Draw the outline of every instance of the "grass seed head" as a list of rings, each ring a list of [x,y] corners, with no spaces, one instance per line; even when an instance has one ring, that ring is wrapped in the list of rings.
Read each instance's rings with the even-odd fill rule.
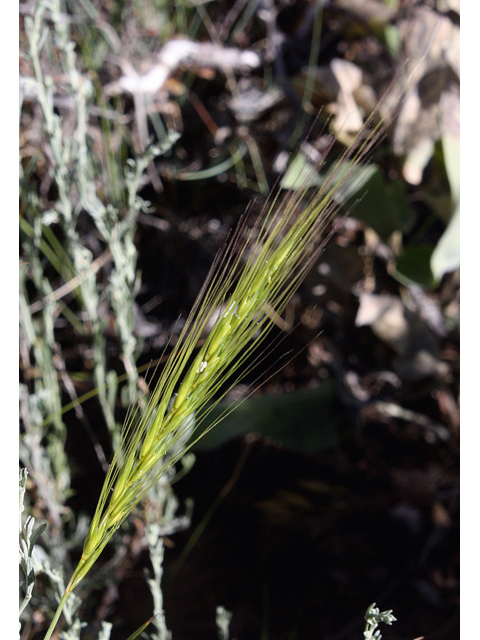
[[[225,394],[253,365],[248,361],[265,339],[273,325],[273,318],[281,315],[290,299],[322,251],[332,232],[325,237],[325,231],[339,209],[343,194],[347,193],[378,139],[384,134],[389,123],[383,120],[372,129],[373,112],[354,143],[334,164],[321,186],[305,204],[305,194],[310,193],[308,171],[302,185],[283,193],[279,190],[266,204],[250,229],[250,212],[246,213],[221,253],[217,257],[145,408],[138,418],[136,410],[131,412],[125,425],[120,446],[110,466],[84,548],[82,558],[67,588],[70,592],[86,573],[119,526],[165,471],[177,461],[196,440],[192,438],[186,442],[194,415],[198,426]],[[204,336],[216,312],[215,322]],[[204,343],[195,356],[201,338]],[[325,162],[322,156],[319,166]]]

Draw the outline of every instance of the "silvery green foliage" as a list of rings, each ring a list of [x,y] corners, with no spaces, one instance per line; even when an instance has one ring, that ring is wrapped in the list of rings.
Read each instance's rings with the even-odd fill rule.
[[[106,366],[104,329],[106,313],[100,314],[102,294],[97,285],[92,252],[84,245],[77,229],[78,217],[83,210],[89,214],[107,248],[108,258],[113,264],[106,293],[110,307],[115,315],[125,369],[128,375],[127,403],[134,395],[137,379],[135,361],[141,346],[134,334],[135,322],[133,303],[141,284],[136,269],[137,253],[134,243],[138,211],[148,211],[148,204],[138,196],[145,170],[155,157],[168,151],[179,137],[177,133],[169,131],[157,145],[150,145],[140,157],[117,169],[117,173],[123,183],[114,185],[120,195],[116,204],[102,202],[98,194],[106,185],[99,180],[97,162],[89,148],[87,130],[89,110],[93,104],[94,92],[89,76],[78,69],[74,43],[71,39],[69,15],[61,12],[62,0],[37,0],[33,17],[25,16],[25,27],[29,48],[28,54],[34,71],[34,77],[21,78],[21,104],[26,93],[37,101],[41,109],[50,176],[57,188],[58,198],[51,209],[43,212],[37,196],[21,166],[22,197],[25,207],[24,231],[34,229],[33,242],[23,243],[38,293],[43,299],[42,316],[48,301],[51,305],[50,315],[59,311],[51,285],[43,274],[40,247],[52,224],[57,223],[67,239],[63,257],[58,266],[65,282],[77,278],[75,293],[86,313],[93,339],[94,383],[98,389],[100,403],[115,446],[119,432],[114,417],[116,387]],[[70,105],[64,115],[55,112],[54,99],[57,94],[67,96]],[[60,67],[61,91],[44,67],[44,57],[52,68]],[[52,400],[61,396],[58,383],[52,387]],[[49,416],[59,414],[60,406],[50,408]],[[54,339],[51,335],[46,344],[51,352]],[[39,330],[27,334],[32,338],[39,336]],[[52,363],[54,354],[50,352],[48,360]],[[29,350],[34,342],[27,341]],[[24,307],[29,307],[26,296]],[[49,258],[56,259],[52,251]]]
[[[154,158],[169,151],[180,135],[170,131],[155,145],[148,145],[141,157],[128,160],[126,166],[115,166],[119,182],[108,186],[98,171],[98,158],[93,157],[88,134],[89,111],[94,101],[93,86],[88,74],[81,69],[70,32],[70,18],[61,0],[35,0],[32,16],[25,16],[25,30],[33,77],[20,77],[20,109],[26,96],[38,104],[42,118],[38,131],[48,170],[47,177],[56,188],[57,200],[46,209],[39,196],[35,180],[31,180],[36,163],[20,164],[21,196],[24,214],[21,219],[24,261],[20,266],[20,329],[21,351],[24,368],[35,372],[33,382],[19,386],[23,429],[20,445],[20,458],[27,467],[48,512],[52,530],[44,548],[34,544],[41,530],[34,531],[34,519],[27,519],[20,550],[26,578],[26,595],[22,604],[22,612],[32,598],[34,572],[44,572],[54,588],[47,593],[48,606],[54,608],[64,591],[63,567],[69,572],[69,550],[85,537],[85,522],[80,519],[70,540],[64,537],[65,504],[70,492],[70,470],[64,447],[66,432],[61,416],[62,381],[73,401],[77,398],[63,365],[61,350],[55,339],[55,322],[62,311],[70,323],[82,333],[87,320],[92,339],[93,381],[98,391],[100,404],[115,448],[121,432],[113,416],[118,386],[116,373],[107,369],[104,331],[109,307],[115,316],[123,360],[129,380],[126,398],[129,403],[136,389],[137,377],[135,363],[141,345],[135,336],[133,303],[140,286],[134,241],[138,212],[150,213],[149,203],[138,197],[145,171]],[[98,284],[93,253],[84,243],[76,224],[82,211],[89,215],[106,247],[103,264],[112,263],[108,286],[104,292]],[[189,518],[176,518],[177,504],[169,487],[160,503],[164,508],[161,531],[151,533],[153,554],[162,557],[162,536],[189,524]],[[55,268],[66,284],[76,282],[72,290],[82,311],[76,316],[63,304],[45,271],[45,263]],[[77,640],[83,626],[75,615],[81,600],[74,595],[68,599],[64,613],[70,628],[62,632],[64,640]],[[109,190],[118,194],[114,202],[103,202],[99,194]],[[39,300],[31,305],[29,297],[29,282],[34,284]],[[161,563],[155,562],[155,581],[160,593]],[[52,230],[52,225],[58,225],[65,240],[61,246]],[[108,640],[111,626],[105,624],[98,640]],[[57,111],[55,101],[59,94],[68,106]],[[21,499],[25,494],[26,470],[21,481]],[[76,407],[77,417],[82,418],[82,407]],[[61,86],[57,86],[55,77],[60,78]]]
[[[52,566],[49,559],[42,554],[42,556],[38,555],[35,556],[35,569],[37,573],[43,572],[49,579],[54,589],[56,602],[59,602],[65,590],[65,584],[63,570],[61,567],[56,568]],[[76,594],[72,593],[68,599],[64,607],[63,612],[68,625],[73,625],[76,619],[75,616],[80,606],[82,601]]]
[[[102,621],[102,628],[99,633],[98,638],[98,640],[109,640],[113,624],[109,622]]]
[[[151,592],[154,604],[154,612],[155,618],[152,623],[156,629],[155,633],[151,636],[152,640],[171,640],[171,634],[167,629],[163,607],[163,595],[161,587],[161,582],[163,574],[164,544],[164,537],[189,527],[191,520],[189,512],[183,516],[176,516],[179,503],[171,487],[171,483],[175,478],[175,471],[171,468],[151,490],[147,496],[145,503],[147,524],[145,528],[145,534],[148,545],[153,572],[153,578],[147,578],[147,582]],[[185,456],[188,470],[193,463],[193,454]]]
[[[55,365],[58,361],[55,356],[53,327],[55,311],[55,304],[45,304],[40,315],[34,316],[30,313],[26,289],[26,266],[20,265],[20,346],[23,363],[26,369],[30,364],[30,358],[33,354],[36,374],[33,381],[33,389],[29,390],[26,384],[20,384],[20,414],[22,418],[24,430],[20,440],[20,457],[23,463],[28,469],[48,510],[53,525],[58,531],[61,527],[61,512],[70,491],[70,475],[64,447],[66,435],[65,426],[59,416],[61,405],[61,390]],[[52,289],[42,272],[38,246],[32,242],[28,248],[23,243],[37,289],[47,294]],[[53,416],[50,429],[43,424],[46,416]]]
[[[68,630],[65,630],[60,633],[60,640],[80,640],[81,636],[81,630],[88,625],[82,622],[76,617],[73,623]],[[99,632],[98,636],[98,640],[109,640],[110,638],[111,630],[113,625],[111,623],[103,621],[101,630]]]
[[[96,384],[100,387],[99,397],[109,429],[114,431],[115,425],[111,405],[107,400],[104,388],[105,384],[104,355],[105,341],[103,337],[104,324],[98,316],[97,310],[99,302],[94,273],[90,268],[92,260],[91,252],[80,244],[75,226],[82,207],[80,201],[97,204],[91,193],[95,188],[89,172],[86,133],[86,101],[92,94],[91,82],[86,78],[82,78],[76,69],[74,47],[68,36],[69,25],[65,15],[60,15],[60,4],[58,0],[40,0],[36,5],[33,19],[26,16],[25,27],[29,44],[29,55],[34,69],[35,77],[29,79],[24,88],[32,88],[42,109],[44,132],[47,139],[52,160],[51,173],[58,190],[58,199],[53,209],[46,212],[32,211],[30,207],[26,207],[26,217],[40,228],[39,243],[41,239],[41,225],[47,227],[53,222],[58,222],[67,240],[66,250],[73,273],[63,274],[65,281],[77,274],[81,274],[79,286],[81,298],[90,320],[93,334],[94,375]],[[76,135],[64,131],[62,117],[55,113],[53,100],[55,88],[52,79],[44,74],[41,62],[42,48],[53,41],[61,54],[61,63],[67,79],[66,86],[70,85],[76,113]],[[44,23],[46,10],[50,10],[53,23],[53,30]],[[46,296],[35,281],[39,294]],[[28,189],[24,197],[29,201]]]
[[[152,623],[156,628],[156,632],[152,634],[152,640],[171,640],[172,636],[166,625],[165,616],[163,606],[163,595],[161,587],[161,581],[163,574],[163,567],[164,551],[163,538],[160,534],[160,526],[153,523],[146,526],[145,532],[149,548],[150,555],[154,576],[154,578],[146,579],[153,598],[154,606],[154,613],[155,617]]]
[[[218,630],[218,634],[219,640],[229,640],[229,627],[232,616],[232,613],[228,611],[222,606],[218,606],[216,610],[216,623]]]
[[[24,586],[25,593],[21,601],[19,615],[21,616],[32,596],[35,579],[35,571],[34,562],[32,555],[36,542],[47,526],[45,522],[35,529],[35,518],[28,516],[23,525],[22,520],[22,514],[24,510],[24,503],[28,471],[24,468],[20,470],[19,485],[19,505],[20,509],[19,532],[20,536],[19,559],[25,579]]]
[[[41,535],[45,530],[48,524],[44,523],[35,528],[35,519],[29,515],[22,524],[22,515],[25,509],[24,505],[28,472],[24,467],[20,470],[19,485],[19,506],[20,518],[19,522],[20,542],[20,562],[26,582],[19,584],[24,587],[25,594],[21,601],[19,614],[20,618],[32,597],[36,574],[43,573],[47,575],[55,591],[55,598],[58,604],[65,589],[62,571],[52,567],[46,551],[36,543]],[[70,628],[61,635],[62,640],[80,640],[80,631],[83,626],[75,615],[81,603],[81,599],[72,594],[65,605],[63,612]]]
[[[82,623],[77,617],[69,628],[65,630],[60,633],[60,640],[80,640],[81,629],[87,626],[86,623]]]
[[[25,508],[24,504],[26,488],[26,484],[28,475],[27,469],[21,468],[19,474],[19,532],[22,533],[22,515]]]
[[[69,628],[65,630],[60,633],[60,640],[80,640],[81,636],[81,630],[87,626],[87,623],[81,622],[79,618],[75,618],[75,619]],[[102,627],[100,631],[99,630],[98,640],[109,640],[111,632],[112,627],[112,623],[106,622],[102,622]]]
[[[392,610],[382,612],[376,607],[376,603],[373,603],[367,610],[365,617],[366,623],[364,633],[365,640],[381,640],[382,636],[380,632],[377,628],[380,622],[390,625],[397,620],[392,614]]]

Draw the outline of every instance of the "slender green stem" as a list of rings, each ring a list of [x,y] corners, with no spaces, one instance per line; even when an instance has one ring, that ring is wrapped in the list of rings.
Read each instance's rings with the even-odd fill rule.
[[[54,616],[47,632],[43,640],[50,640],[51,637],[59,619],[63,609],[69,596],[71,592],[66,590],[58,606]]]

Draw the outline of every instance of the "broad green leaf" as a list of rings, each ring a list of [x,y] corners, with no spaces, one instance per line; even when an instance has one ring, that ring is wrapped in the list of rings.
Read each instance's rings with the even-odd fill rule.
[[[434,248],[432,245],[423,244],[407,248],[401,256],[397,259],[396,266],[396,276],[400,281],[408,283],[415,283],[427,288],[434,284],[434,277],[430,265],[431,258]]]
[[[256,397],[245,400],[216,427],[204,435],[195,446],[196,451],[213,449],[238,436],[254,433],[277,440],[283,444],[297,450],[310,453],[331,446],[338,445],[341,440],[352,432],[354,424],[350,423],[339,403],[334,383],[330,380],[322,382],[313,390],[295,392],[287,394]],[[224,401],[212,411],[200,428],[209,428],[232,403]]]
[[[351,183],[354,188],[348,186],[345,196],[350,199],[344,204],[344,210],[351,208],[351,216],[363,222],[375,230],[385,243],[395,230],[406,232],[410,231],[416,221],[416,213],[409,204],[406,197],[406,190],[404,184],[398,180],[386,181],[381,170],[375,165],[371,165],[359,169],[358,177],[354,178]]]
[[[34,532],[30,540],[29,551],[30,556],[36,543],[38,539],[45,530],[47,526],[47,523],[41,523]]]

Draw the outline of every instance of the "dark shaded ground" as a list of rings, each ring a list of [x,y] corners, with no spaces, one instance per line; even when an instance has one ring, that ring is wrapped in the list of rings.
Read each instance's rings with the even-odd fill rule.
[[[375,600],[381,608],[392,608],[399,621],[383,635],[387,638],[458,638],[459,514],[458,458],[454,443],[427,444],[416,426],[368,419],[358,436],[338,447],[316,455],[302,455],[267,441],[251,439],[233,441],[215,452],[199,454],[193,470],[176,487],[177,495],[196,499],[192,528],[172,540],[173,548],[166,551],[164,590],[167,622],[175,638],[215,638],[214,614],[218,603],[232,611],[231,638],[360,638],[365,604]],[[141,621],[142,602],[148,601],[147,589],[132,588],[136,581],[125,581],[118,611],[136,611]],[[187,557],[177,564],[183,548],[204,517],[207,525]]]
[[[178,489],[190,496],[201,483],[202,495],[195,504],[201,515],[228,479],[228,473],[210,472],[218,466],[220,457],[243,466],[238,479],[211,520],[171,586],[169,582],[170,562],[175,562],[176,550],[167,555],[166,590],[170,627],[177,638],[200,638],[214,635],[211,620],[215,604],[220,602],[233,612],[232,637],[261,637],[282,638],[353,638],[361,636],[362,601],[376,601],[384,608],[392,608],[400,621],[385,637],[410,638],[418,637],[458,638],[458,491],[454,453],[445,446],[424,447],[414,430],[376,423],[364,429],[360,436],[335,450],[312,456],[301,456],[266,442],[238,442],[225,446],[220,453],[199,457],[195,469]]]

